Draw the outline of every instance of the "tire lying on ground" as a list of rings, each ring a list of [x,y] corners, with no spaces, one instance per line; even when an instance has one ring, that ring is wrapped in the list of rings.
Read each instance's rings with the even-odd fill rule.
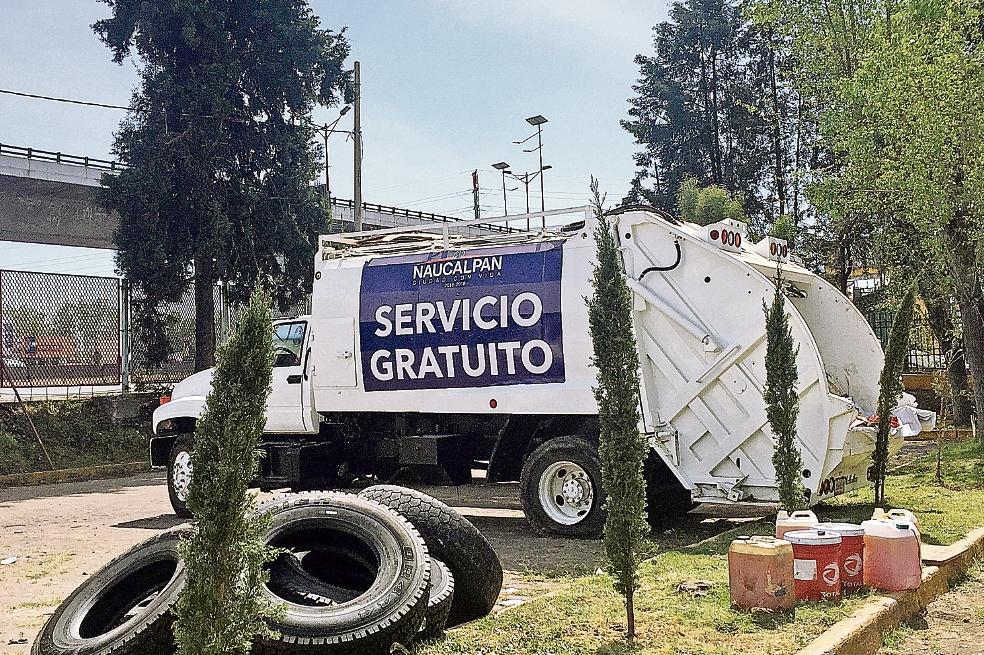
[[[447,628],[488,615],[495,604],[501,589],[503,573],[497,555],[488,540],[469,522],[444,503],[422,492],[394,485],[376,485],[364,490],[358,495],[379,502],[391,508],[407,519],[421,534],[431,555],[445,563],[453,575],[455,586]]]
[[[92,655],[152,653],[165,655],[175,651],[172,623],[174,618],[171,611],[185,582],[185,569],[177,548],[182,536],[191,534],[192,528],[183,526],[159,534],[137,545],[114,559],[86,580],[61,603],[43,627],[32,647],[32,655]]]
[[[439,638],[444,634],[453,601],[455,581],[450,569],[441,560],[431,557],[431,582],[428,605],[425,614],[425,621],[418,634],[418,640],[429,640]]]
[[[254,654],[304,653],[365,655],[389,652],[394,641],[407,647],[416,637],[427,610],[431,564],[423,539],[407,520],[378,503],[349,494],[334,492],[303,492],[260,504],[258,511],[272,513],[272,522],[263,539],[269,545],[292,551],[301,569],[287,558],[270,567],[271,579],[261,590],[272,603],[285,605],[283,616],[270,620],[270,627],[280,633],[279,640],[263,640],[255,645]],[[308,578],[312,575],[324,585],[312,591]]]

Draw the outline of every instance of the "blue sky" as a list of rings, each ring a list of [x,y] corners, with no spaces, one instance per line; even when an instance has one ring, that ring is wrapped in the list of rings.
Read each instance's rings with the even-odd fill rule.
[[[552,165],[545,178],[547,209],[586,204],[590,174],[600,178],[602,189],[614,200],[624,195],[633,173],[633,141],[618,124],[626,115],[631,88],[639,72],[632,57],[652,50],[652,27],[666,18],[666,3],[635,0],[434,0],[353,1],[315,0],[311,4],[327,29],[347,28],[353,60],[361,61],[363,86],[364,200],[462,217],[471,217],[471,170],[479,169],[483,215],[502,215],[502,180],[490,164],[506,160],[516,172],[537,170],[536,156],[513,144],[535,132],[523,119],[540,113],[550,121],[544,127],[544,164]],[[115,66],[88,26],[110,12],[107,6],[91,0],[0,0],[0,88],[125,106],[138,79],[135,61]],[[0,142],[109,159],[113,133],[124,112],[0,96]],[[113,270],[111,254],[53,247],[31,247],[0,242],[0,267],[105,274]],[[349,199],[352,194],[352,146],[337,134],[331,140],[332,193]],[[510,214],[526,208],[522,185],[512,182],[508,196]],[[316,121],[333,121],[339,108],[316,110]],[[539,207],[539,187],[531,184],[531,207]],[[351,129],[351,112],[339,124],[339,129]]]

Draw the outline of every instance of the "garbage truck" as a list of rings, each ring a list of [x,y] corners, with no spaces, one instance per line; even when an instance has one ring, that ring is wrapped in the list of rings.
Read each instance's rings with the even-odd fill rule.
[[[599,536],[604,522],[595,370],[586,304],[596,253],[594,231],[598,223],[589,207],[520,216],[321,236],[316,254],[310,315],[278,320],[274,327],[275,359],[257,484],[264,489],[329,489],[371,481],[413,480],[420,484],[517,483],[527,519],[536,531],[579,537]],[[640,364],[640,428],[651,449],[645,467],[649,513],[655,519],[675,516],[699,503],[774,505],[778,499],[772,458],[774,447],[764,400],[766,337],[763,303],[772,301],[779,266],[793,338],[797,346],[799,413],[796,441],[802,455],[802,480],[809,505],[864,485],[869,477],[875,430],[851,424],[875,411],[883,356],[879,340],[852,302],[826,281],[795,262],[784,240],[767,237],[753,244],[743,223],[729,220],[707,226],[686,223],[649,207],[622,207],[608,214],[632,298],[634,329]],[[169,495],[177,512],[187,513],[184,501],[191,475],[194,426],[210,388],[211,371],[202,371],[177,384],[153,416],[152,463],[167,467]],[[892,449],[902,442],[893,432]]]

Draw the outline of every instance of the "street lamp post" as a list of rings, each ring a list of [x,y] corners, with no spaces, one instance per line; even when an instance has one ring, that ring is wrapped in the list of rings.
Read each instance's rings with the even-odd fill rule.
[[[321,126],[317,125],[312,126],[323,137],[325,149],[325,190],[324,194],[326,203],[330,211],[331,204],[330,181],[329,170],[330,166],[329,161],[329,138],[332,133],[342,133],[347,135],[351,135],[351,131],[339,130],[335,129],[341,118],[347,114],[352,106],[346,105],[341,110],[338,117],[332,123]]]
[[[506,191],[505,178],[509,165],[505,162],[500,162],[492,165],[495,169],[499,170],[502,174],[503,199],[504,205],[504,215],[508,217],[507,200]]]
[[[534,149],[523,149],[526,153],[537,151],[539,158],[539,167],[541,194],[541,211],[545,211],[544,185],[542,172],[548,168],[543,166],[542,155],[542,125],[549,121],[541,115],[536,115],[525,119],[529,124],[537,127],[538,146]],[[533,135],[523,140],[515,143],[522,144],[529,140]]]
[[[511,171],[507,170],[503,170],[503,175],[508,176],[524,184],[526,196],[526,213],[530,214],[529,199],[529,184],[535,180],[539,175],[542,181],[542,171],[552,169],[551,165],[541,166],[540,171],[526,172],[520,175],[515,174]],[[527,230],[530,226],[529,218],[527,218]]]

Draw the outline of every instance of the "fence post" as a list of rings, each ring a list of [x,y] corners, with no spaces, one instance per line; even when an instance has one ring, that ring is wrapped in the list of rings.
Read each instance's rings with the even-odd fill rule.
[[[130,374],[130,287],[128,282],[125,278],[120,281],[120,335],[121,389],[123,393],[129,392]]]

